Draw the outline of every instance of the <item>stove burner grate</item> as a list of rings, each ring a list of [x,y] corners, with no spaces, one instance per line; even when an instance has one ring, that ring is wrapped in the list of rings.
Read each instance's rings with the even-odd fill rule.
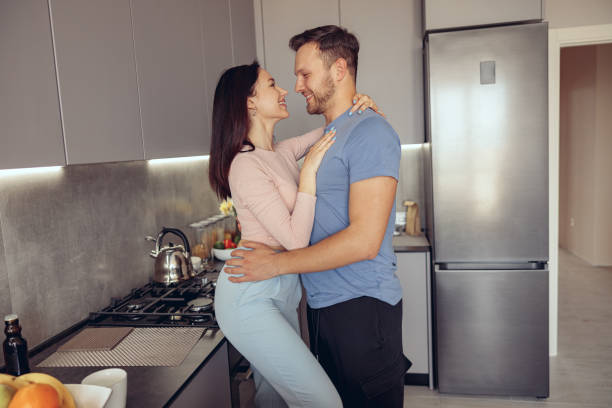
[[[150,283],[140,288],[132,289],[129,295],[122,298],[112,298],[110,306],[96,312],[90,313],[89,324],[93,326],[182,326],[218,328],[214,315],[213,307],[216,276],[212,278],[203,275],[169,286],[162,286],[154,283]],[[219,272],[215,270],[206,272]]]

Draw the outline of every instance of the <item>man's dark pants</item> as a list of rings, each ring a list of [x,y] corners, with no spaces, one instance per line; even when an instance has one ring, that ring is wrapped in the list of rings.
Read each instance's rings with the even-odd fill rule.
[[[346,408],[375,407],[394,407],[401,408],[403,404],[404,374],[411,364],[402,353],[402,304],[401,299],[395,306],[371,297],[360,297],[327,307],[316,309],[308,308],[308,319],[311,349],[325,370],[338,391]]]

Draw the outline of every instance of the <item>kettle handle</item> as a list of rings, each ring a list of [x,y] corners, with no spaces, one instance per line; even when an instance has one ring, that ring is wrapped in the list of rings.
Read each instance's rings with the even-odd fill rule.
[[[190,248],[190,246],[187,238],[184,234],[183,232],[178,229],[174,228],[169,228],[163,227],[163,228],[160,232],[157,238],[156,247],[156,251],[158,252],[160,251],[160,247],[163,237],[168,233],[172,233],[178,236],[182,239],[186,252],[190,254],[191,253]]]

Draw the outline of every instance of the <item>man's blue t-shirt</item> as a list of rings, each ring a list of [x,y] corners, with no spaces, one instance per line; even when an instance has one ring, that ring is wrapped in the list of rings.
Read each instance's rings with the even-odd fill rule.
[[[326,127],[325,132],[334,125],[336,129],[336,141],[327,152],[319,168],[317,175],[317,197],[314,222],[310,243],[314,244],[348,227],[349,223],[349,190],[351,184],[366,179],[381,176],[388,176],[398,179],[401,149],[398,135],[383,117],[368,109],[361,115],[354,114],[349,117],[348,110]],[[307,294],[308,305],[313,308],[321,308],[366,295],[394,305],[401,299],[402,293],[399,280],[395,275],[396,259],[392,246],[392,237],[395,221],[395,202],[388,221],[383,242],[375,259],[357,262],[336,269],[300,275]]]

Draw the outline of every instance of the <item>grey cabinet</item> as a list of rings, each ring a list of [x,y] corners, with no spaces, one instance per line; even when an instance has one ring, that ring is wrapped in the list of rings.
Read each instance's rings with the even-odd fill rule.
[[[61,125],[48,5],[47,0],[0,1],[0,145],[0,169],[61,165],[65,165],[64,146]]]
[[[348,2],[341,2],[341,24],[358,37],[360,44],[357,89],[372,96],[400,137],[402,144],[424,143],[424,124],[422,56],[421,2],[417,0],[387,0],[376,2],[369,0],[352,0]]]
[[[210,121],[206,97],[204,59],[202,43],[202,21],[203,5],[200,0],[176,0],[171,2],[144,0],[132,0],[132,7],[135,59],[138,77],[138,89],[145,159],[200,155],[208,153],[210,143],[208,138]]]
[[[202,14],[203,28],[203,44],[205,63],[205,75],[208,118],[212,118],[212,112],[215,89],[220,76],[225,70],[234,64],[232,33],[231,29],[232,25],[229,0],[203,0],[203,10]],[[210,129],[210,119],[208,122],[208,129]]]
[[[223,344],[197,373],[197,374],[186,383],[185,387],[171,404],[163,406],[169,406],[173,408],[183,408],[204,407],[227,408],[231,407],[230,381],[229,374],[228,351],[228,344],[225,340]]]
[[[55,42],[57,72],[66,146],[67,164],[89,163],[132,160],[140,160],[144,158],[137,86],[136,63],[134,55],[130,0],[111,0],[94,2],[77,0],[50,0],[51,19]]]
[[[461,27],[496,24],[521,21],[542,20],[542,0],[463,0],[459,3],[455,0],[423,0],[424,14],[424,30],[437,30]]]
[[[428,383],[432,388],[433,384],[432,355],[432,332],[430,256],[430,252],[397,252],[397,275],[401,283],[403,295],[403,313],[402,330],[403,350],[405,355],[414,363],[408,372],[408,378],[412,378],[418,383]]]
[[[420,143],[424,141],[422,53],[421,0],[384,0],[373,2],[367,0],[341,1],[320,0],[305,2],[289,2],[281,0],[257,0],[261,8],[258,41],[259,57],[265,59],[265,66],[280,85],[290,91],[287,100],[291,116],[277,125],[277,137],[281,139],[299,134],[321,125],[322,117],[307,115],[305,108],[305,99],[293,92],[295,83],[294,68],[294,52],[288,48],[288,40],[295,34],[320,25],[332,24],[344,26],[357,35],[360,42],[360,49],[357,84],[357,90],[373,97],[399,135],[402,144]]]
[[[291,37],[307,29],[323,25],[339,23],[339,12],[338,1],[320,0],[312,0],[299,2],[282,0],[257,0],[260,4],[263,32],[263,49],[266,69],[276,80],[277,84],[289,91],[286,100],[290,114],[290,118],[280,121],[276,128],[276,138],[280,140],[301,134],[325,124],[321,115],[309,115],[306,111],[306,102],[303,96],[295,93],[294,57],[295,53],[289,48],[288,44]]]
[[[231,65],[250,62],[256,57],[253,0],[113,0],[90,2],[75,0],[24,0],[0,3],[0,52],[7,57],[0,60],[0,125],[3,147],[0,153],[0,168],[9,168],[122,161],[207,154],[209,150],[211,113],[215,88],[220,74]]]
[[[256,58],[255,25],[254,16],[254,7],[253,0],[230,0],[231,24],[233,44],[234,64],[236,65],[251,64]]]
[[[135,56],[138,76],[138,87],[142,124],[144,159],[201,155],[209,153],[212,110],[215,89],[219,78],[224,70],[236,64],[252,62],[255,57],[253,6],[252,0],[180,0],[171,2],[144,0],[132,0],[132,8]]]

